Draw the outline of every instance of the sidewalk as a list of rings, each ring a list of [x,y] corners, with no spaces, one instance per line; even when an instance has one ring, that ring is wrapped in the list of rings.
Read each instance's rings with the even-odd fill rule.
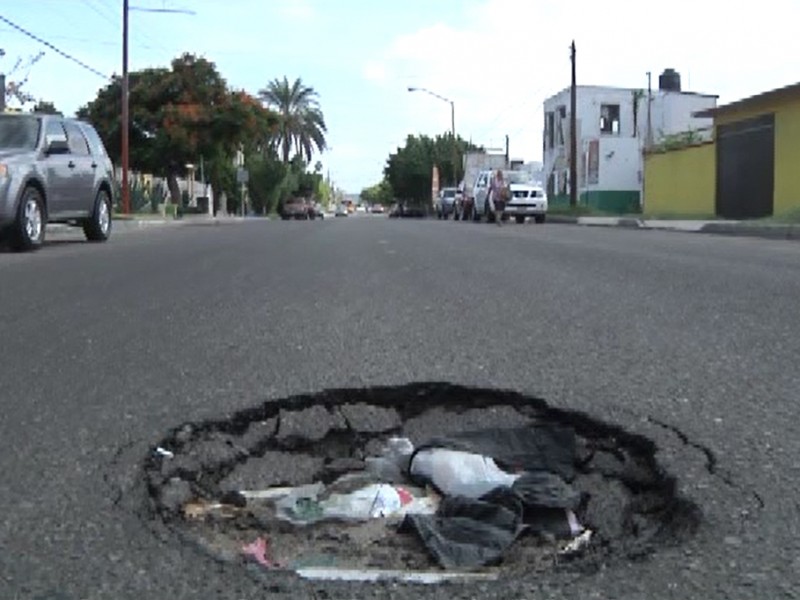
[[[206,215],[185,215],[179,218],[144,217],[146,218],[114,216],[112,224],[112,235],[123,233],[169,227],[177,227],[190,225],[201,226],[213,226],[242,223],[248,220],[238,216],[221,216],[214,217]],[[81,231],[80,228],[64,224],[47,224],[47,232],[49,236],[57,236]]]
[[[560,215],[548,215],[547,222],[557,224],[568,224],[601,227],[622,227],[647,230],[657,230],[757,237],[771,239],[800,239],[800,224],[767,223],[756,221],[715,220],[686,220],[642,219],[634,217],[576,217]]]

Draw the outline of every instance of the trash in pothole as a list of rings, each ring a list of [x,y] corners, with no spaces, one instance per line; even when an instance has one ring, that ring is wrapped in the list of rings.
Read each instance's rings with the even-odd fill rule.
[[[543,401],[511,392],[465,388],[444,384],[418,384],[397,388],[340,390],[270,402],[222,421],[183,425],[160,443],[146,464],[150,493],[161,516],[220,559],[253,562],[266,572],[291,569],[304,578],[373,581],[384,579],[429,583],[530,575],[557,568],[566,562],[599,559],[614,554],[645,556],[659,543],[672,543],[694,530],[699,518],[695,505],[677,494],[675,482],[656,462],[653,442],[581,414],[549,408]]]

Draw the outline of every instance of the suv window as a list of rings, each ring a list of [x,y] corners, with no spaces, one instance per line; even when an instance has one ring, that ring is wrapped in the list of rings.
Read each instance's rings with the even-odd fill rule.
[[[0,114],[0,149],[20,149],[33,150],[36,146],[39,138],[40,120],[34,117],[11,115],[4,115]]]
[[[87,141],[80,127],[76,123],[67,121],[65,124],[65,128],[67,132],[68,142],[70,153],[81,156],[88,156],[90,153]]]
[[[53,119],[49,119],[46,123],[45,132],[45,136],[48,138],[52,137],[57,138],[66,138],[66,134],[62,125],[60,121]]]
[[[81,123],[80,126],[89,144],[92,154],[98,156],[107,156],[104,144],[95,129],[90,125],[86,123]]]

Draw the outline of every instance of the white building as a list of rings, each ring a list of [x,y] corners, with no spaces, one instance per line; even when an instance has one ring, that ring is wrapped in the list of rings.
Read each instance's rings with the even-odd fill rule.
[[[602,211],[617,213],[632,212],[640,209],[643,186],[643,152],[650,134],[651,144],[659,144],[669,137],[689,131],[694,139],[711,136],[712,118],[694,118],[693,113],[715,107],[718,96],[680,91],[680,75],[668,68],[659,78],[659,87],[650,93],[650,114],[648,119],[648,90],[596,86],[576,86],[576,104],[579,202]],[[566,89],[544,101],[544,180],[552,206],[569,203],[570,89]]]

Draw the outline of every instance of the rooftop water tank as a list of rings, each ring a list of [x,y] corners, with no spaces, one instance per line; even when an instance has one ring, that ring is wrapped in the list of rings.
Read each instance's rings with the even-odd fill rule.
[[[659,77],[659,90],[668,91],[681,92],[681,83],[680,74],[672,68],[666,68]]]

